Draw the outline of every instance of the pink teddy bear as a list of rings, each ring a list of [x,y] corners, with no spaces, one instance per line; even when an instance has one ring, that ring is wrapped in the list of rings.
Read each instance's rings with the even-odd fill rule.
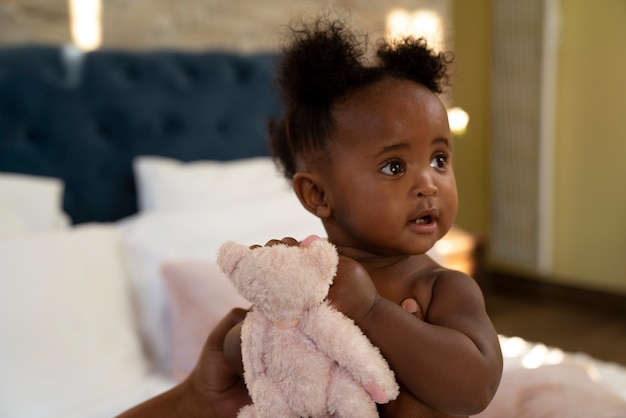
[[[258,417],[276,418],[281,417],[378,417],[376,403],[385,403],[398,397],[399,390],[394,374],[379,351],[367,338],[353,321],[332,307],[326,298],[336,272],[338,257],[335,247],[329,241],[313,236],[308,238],[299,246],[289,246],[282,244],[251,249],[238,243],[226,242],[218,249],[217,263],[241,294],[253,304],[253,308],[245,318],[241,332],[244,378],[253,403],[241,409],[238,418]]]

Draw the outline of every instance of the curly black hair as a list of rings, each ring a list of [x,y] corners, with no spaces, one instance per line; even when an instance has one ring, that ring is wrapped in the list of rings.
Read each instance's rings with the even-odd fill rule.
[[[367,35],[361,41],[348,29],[342,20],[320,19],[308,24],[304,23],[291,27],[291,40],[283,49],[283,58],[279,67],[278,80],[284,103],[283,119],[270,124],[270,141],[273,158],[285,177],[291,179],[296,171],[296,157],[306,152],[323,150],[333,131],[335,123],[332,113],[333,105],[340,99],[345,97],[355,90],[370,86],[387,77],[411,80],[423,85],[436,94],[441,94],[448,85],[448,66],[453,60],[451,53],[435,53],[424,39],[409,37],[392,43],[384,40],[379,41],[376,51],[376,60],[373,65],[368,65],[366,57],[367,49]]]

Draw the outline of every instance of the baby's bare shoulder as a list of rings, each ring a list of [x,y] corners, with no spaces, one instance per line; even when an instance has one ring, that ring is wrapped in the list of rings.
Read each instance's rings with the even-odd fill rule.
[[[486,314],[484,298],[481,289],[475,280],[470,276],[462,272],[441,268],[433,272],[435,276],[432,287],[432,297],[429,308],[429,321],[435,323],[445,323],[449,321],[480,319],[482,321],[486,319]]]
[[[415,272],[412,278],[410,291],[425,316],[430,321],[443,314],[455,314],[459,312],[467,313],[484,311],[484,301],[481,289],[473,278],[462,272],[449,269],[433,264]]]

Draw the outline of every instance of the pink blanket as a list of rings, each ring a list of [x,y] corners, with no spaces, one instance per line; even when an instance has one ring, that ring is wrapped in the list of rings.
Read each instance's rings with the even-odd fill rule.
[[[473,418],[555,418],[559,417],[576,418],[626,418],[626,402],[606,387],[594,380],[584,365],[573,363],[563,363],[554,365],[545,365],[535,369],[515,368],[505,370],[499,389],[494,399],[488,408]]]

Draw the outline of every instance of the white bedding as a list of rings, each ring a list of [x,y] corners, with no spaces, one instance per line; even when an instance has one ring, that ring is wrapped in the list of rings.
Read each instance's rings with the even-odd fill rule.
[[[598,360],[584,353],[575,353],[565,352],[556,347],[548,347],[541,343],[531,343],[519,337],[511,337],[499,336],[504,356],[504,371],[501,383],[494,399],[487,409],[474,418],[556,418],[560,417],[575,418],[617,418],[626,417],[626,368],[622,365]]]
[[[91,407],[109,399],[116,399],[140,384],[149,373],[150,365],[142,351],[142,342],[136,330],[128,279],[121,255],[121,236],[115,227],[108,225],[86,225],[72,229],[42,233],[0,241],[0,327],[3,337],[0,346],[0,415],[4,417],[26,417],[69,416],[77,408]]]
[[[28,175],[0,172],[0,239],[14,238],[34,233],[50,231],[69,227],[69,217],[62,211],[62,203],[64,187],[64,183],[59,179]]]
[[[0,329],[3,333],[0,348],[0,418],[101,418],[110,417],[172,386],[188,372],[206,335],[217,319],[233,305],[245,304],[215,267],[215,252],[222,241],[231,240],[252,244],[286,236],[303,238],[310,234],[324,235],[321,223],[303,209],[283,184],[265,185],[264,200],[240,183],[240,195],[221,188],[215,176],[215,165],[199,170],[201,176],[212,175],[212,189],[198,191],[198,181],[191,181],[196,190],[181,190],[188,181],[190,167],[165,161],[166,170],[184,170],[180,182],[160,183],[174,190],[187,204],[175,208],[155,183],[148,185],[153,196],[148,211],[113,224],[89,224],[72,227],[58,225],[59,213],[52,215],[49,227],[13,234],[17,229],[9,225],[12,235],[0,236]],[[501,336],[505,358],[505,376],[522,370],[571,371],[563,369],[547,369],[551,363],[583,365],[587,377],[580,380],[600,387],[626,405],[626,369],[619,365],[602,362],[583,354],[568,353],[517,338]],[[267,170],[272,161],[256,162],[255,177],[267,176],[264,182],[283,181]],[[51,192],[41,208],[59,207],[59,192],[44,184]],[[521,390],[505,378],[501,393],[508,396]],[[223,201],[238,199],[237,205],[214,204],[204,193]],[[245,166],[234,169],[244,180],[247,175]],[[233,167],[218,165],[217,171],[223,173]],[[488,414],[501,405],[494,402],[494,407],[481,417],[496,417]],[[510,408],[505,416],[516,417]],[[621,403],[609,404],[619,409]]]

